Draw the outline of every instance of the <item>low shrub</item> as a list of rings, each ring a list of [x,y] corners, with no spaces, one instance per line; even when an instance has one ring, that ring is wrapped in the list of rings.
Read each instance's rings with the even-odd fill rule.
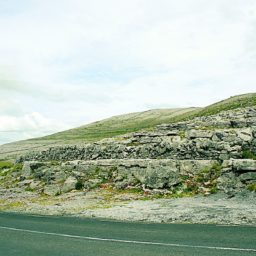
[[[256,160],[256,153],[253,152],[249,150],[246,150],[242,152],[242,158],[245,159],[251,159]]]
[[[20,163],[16,163],[18,164],[13,165],[12,170],[14,172],[18,172],[22,170],[23,166],[24,165]]]
[[[75,185],[75,189],[78,190],[84,189],[83,188],[84,186],[82,180],[78,180],[76,184]]]

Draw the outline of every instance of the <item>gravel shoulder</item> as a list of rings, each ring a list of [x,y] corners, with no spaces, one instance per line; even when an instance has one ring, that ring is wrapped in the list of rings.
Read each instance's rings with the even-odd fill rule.
[[[128,221],[137,221],[163,223],[196,223],[230,225],[256,225],[256,197],[255,193],[250,193],[230,198],[223,194],[218,194],[207,196],[186,197],[180,198],[172,198],[150,199],[144,196],[130,193],[119,193],[102,189],[95,190],[87,192],[72,192],[58,196],[43,196],[29,191],[25,192],[17,189],[7,190],[0,190],[0,211],[11,212],[16,212],[45,215],[68,215],[85,217],[101,218]]]

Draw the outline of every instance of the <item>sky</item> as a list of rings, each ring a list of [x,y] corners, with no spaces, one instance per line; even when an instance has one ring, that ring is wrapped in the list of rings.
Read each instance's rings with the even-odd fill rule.
[[[256,91],[256,0],[250,0],[125,0],[7,0],[0,0],[0,144],[44,135],[82,125],[115,115],[157,108],[170,108],[207,105],[234,95]]]

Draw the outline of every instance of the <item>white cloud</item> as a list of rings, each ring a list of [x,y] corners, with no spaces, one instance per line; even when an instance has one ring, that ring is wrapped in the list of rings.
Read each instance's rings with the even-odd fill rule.
[[[23,1],[22,5],[16,0],[0,4],[0,106],[1,126],[8,121],[17,130],[22,122],[26,123],[24,130],[36,127],[42,132],[50,129],[55,130],[59,123],[64,123],[67,127],[79,125],[116,114],[143,110],[156,106],[203,106],[232,95],[254,91],[256,78],[255,68],[256,44],[256,2],[252,0],[218,0],[214,1],[200,0],[132,0],[128,1],[112,0],[67,0]],[[31,116],[31,112],[36,112],[46,120]]]
[[[32,138],[37,136],[41,136],[69,128],[68,126],[60,123],[57,124],[51,120],[46,118],[39,113],[33,111],[32,113],[17,117],[8,115],[0,115],[0,137],[3,142],[8,142],[8,138],[13,137],[19,140],[19,139]]]
[[[36,131],[40,131],[40,130],[51,132],[55,130],[55,131],[64,127],[67,128],[61,124],[56,124],[51,120],[43,116],[39,113],[35,112],[32,112],[32,113],[17,117],[8,115],[0,115],[0,132],[11,132]]]

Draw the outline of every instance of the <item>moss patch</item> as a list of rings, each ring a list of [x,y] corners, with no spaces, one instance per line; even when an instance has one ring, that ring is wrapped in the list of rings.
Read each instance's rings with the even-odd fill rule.
[[[256,192],[256,183],[251,183],[253,184],[250,184],[247,186],[248,190],[253,191],[251,192]]]

